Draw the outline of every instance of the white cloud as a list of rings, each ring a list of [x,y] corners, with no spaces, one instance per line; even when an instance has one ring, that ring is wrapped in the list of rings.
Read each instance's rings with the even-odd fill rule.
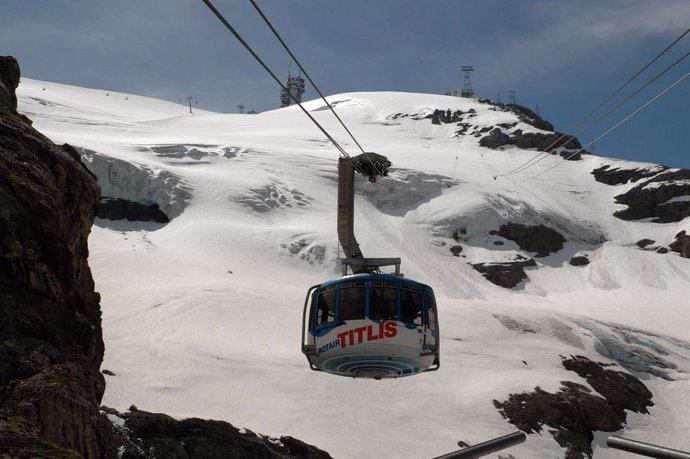
[[[542,1],[526,4],[529,12],[524,13],[533,20],[535,28],[518,30],[514,35],[500,38],[490,46],[494,51],[479,57],[477,64],[486,69],[487,80],[493,78],[504,83],[519,83],[529,79],[546,77],[553,73],[586,64],[592,60],[608,56],[614,57],[620,50],[640,45],[652,38],[662,38],[669,42],[688,28],[690,15],[690,3],[686,0],[611,0],[597,2],[593,1],[561,2]],[[690,41],[689,36],[682,43]],[[645,61],[646,56],[639,61]]]

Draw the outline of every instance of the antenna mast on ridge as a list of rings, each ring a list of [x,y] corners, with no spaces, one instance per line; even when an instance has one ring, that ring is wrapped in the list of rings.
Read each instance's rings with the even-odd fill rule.
[[[471,83],[471,72],[474,71],[473,66],[462,66],[460,71],[464,72],[464,82],[463,87],[461,93],[461,97],[474,97],[474,95]]]

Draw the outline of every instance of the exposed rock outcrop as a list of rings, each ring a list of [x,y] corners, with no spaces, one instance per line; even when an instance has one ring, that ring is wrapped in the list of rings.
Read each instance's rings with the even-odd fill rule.
[[[492,106],[489,110],[502,111],[508,111],[514,113],[520,121],[535,127],[541,130],[549,131],[553,131],[554,129],[553,125],[540,117],[537,113],[526,107],[516,104],[505,104],[481,97],[478,102]]]
[[[20,77],[20,69],[16,59],[10,56],[0,56],[0,107],[4,107],[12,112],[17,112],[17,99],[15,91],[19,83]]]
[[[656,166],[643,168],[623,169],[616,167],[611,169],[609,165],[604,165],[599,168],[595,169],[591,172],[597,182],[613,186],[627,183],[631,181],[636,182],[642,179],[654,176],[655,175],[668,169],[666,166]]]
[[[646,179],[626,192],[615,197],[616,202],[627,206],[627,208],[614,212],[614,216],[624,220],[640,220],[647,219],[654,223],[664,223],[677,222],[690,216],[690,169],[671,169],[661,165],[629,169],[611,168],[608,164],[591,171],[597,181],[610,185],[617,185],[640,181]]]
[[[0,456],[60,457],[57,451],[91,457],[102,457],[102,439],[105,435],[98,408],[106,384],[98,369],[103,357],[104,347],[101,330],[99,301],[87,261],[88,253],[87,239],[94,217],[100,191],[94,177],[82,164],[76,151],[67,145],[59,147],[32,128],[25,118],[16,114],[16,98],[11,90],[10,105],[0,106],[0,412],[7,421],[0,424]],[[17,81],[5,81],[8,74],[19,78],[18,67],[13,59],[3,58],[0,62],[4,90],[17,87]],[[5,93],[0,100],[9,100]]]
[[[258,435],[250,431],[241,431],[227,422],[191,418],[178,421],[164,414],[137,410],[132,407],[129,412],[121,414],[111,409],[106,409],[109,418],[123,427],[117,429],[118,444],[122,445],[119,456],[125,459],[145,459],[154,458],[177,459],[202,458],[209,459],[242,458],[251,459],[255,458],[278,459],[292,458],[311,459],[327,459],[332,458],[328,453],[291,437],[272,438]]]
[[[563,248],[563,244],[566,240],[560,233],[553,229],[542,225],[526,225],[515,223],[510,223],[502,225],[498,231],[494,230],[490,231],[490,234],[497,235],[515,242],[523,250],[530,252],[536,252],[536,257],[544,257],[551,253],[557,252]]]
[[[566,448],[566,458],[571,459],[591,458],[593,453],[591,446],[594,431],[614,432],[622,428],[627,418],[626,411],[648,414],[647,407],[653,406],[652,394],[639,379],[627,373],[607,368],[612,365],[594,362],[580,355],[562,360],[563,366],[568,370],[573,371],[583,378],[596,392],[584,385],[568,381],[561,381],[562,386],[558,393],[549,393],[538,387],[531,393],[510,394],[508,400],[501,402],[494,400],[494,404],[504,417],[521,430],[527,433],[540,433],[545,425],[559,445]]]
[[[545,131],[554,131],[553,125],[543,119],[533,111],[521,105],[496,103],[487,99],[479,99],[479,102],[490,106],[489,110],[506,112],[510,112],[516,115],[518,119],[524,123]],[[466,123],[462,123],[470,118],[477,116],[476,110],[472,108],[465,112],[458,110],[451,111],[450,109],[435,109],[432,113],[425,116],[419,116],[419,114],[410,115],[398,113],[388,117],[393,120],[409,116],[413,119],[417,120],[422,119],[430,119],[433,124],[443,124],[456,123],[461,127],[467,129]],[[518,123],[503,123],[498,125],[506,129],[511,129]],[[487,127],[480,132],[485,133],[490,131],[491,127]],[[471,134],[476,135],[477,132]]]
[[[537,113],[526,107],[516,104],[509,104],[493,103],[494,106],[510,111],[516,114],[520,120],[539,129],[547,131],[554,131],[553,125],[539,116]]]
[[[532,259],[518,259],[518,260],[500,263],[478,263],[470,265],[488,280],[494,284],[506,288],[512,288],[516,286],[523,280],[528,277],[523,268],[537,266],[536,262]]]
[[[474,109],[470,109],[467,113],[460,110],[451,111],[450,109],[444,110],[436,109],[431,114],[426,116],[427,119],[431,119],[432,124],[439,124],[456,123],[460,122],[464,119],[463,116],[467,117],[471,117],[476,116],[476,112]]]
[[[511,137],[507,134],[503,132],[500,128],[494,128],[489,134],[481,138],[479,145],[483,147],[492,149],[496,149],[503,146],[511,144]]]
[[[679,253],[681,257],[686,258],[690,258],[690,235],[687,235],[685,230],[684,230],[675,235],[675,240],[668,246],[671,250]]]
[[[463,249],[461,245],[454,245],[450,247],[449,250],[454,256],[459,257]]]
[[[485,136],[480,139],[479,145],[487,148],[496,149],[503,146],[512,145],[522,149],[536,149],[537,151],[552,152],[560,148],[566,149],[560,152],[561,156],[569,160],[580,160],[582,155],[578,152],[582,147],[578,139],[572,136],[559,133],[523,133],[521,129],[516,130],[509,135],[505,133],[499,128],[495,128]]]
[[[654,223],[662,223],[677,222],[690,216],[690,170],[685,169],[667,170],[634,187],[625,193],[615,197],[615,202],[627,205],[626,209],[616,211],[613,215],[623,220],[636,220],[649,219]]]
[[[589,259],[585,256],[580,255],[580,256],[573,256],[569,262],[570,265],[575,266],[585,266],[589,264],[590,263]]]
[[[646,238],[637,241],[636,245],[640,248],[644,249],[655,242],[656,241]]]

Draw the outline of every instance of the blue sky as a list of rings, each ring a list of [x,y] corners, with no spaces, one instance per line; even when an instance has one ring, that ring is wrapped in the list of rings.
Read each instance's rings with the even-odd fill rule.
[[[508,101],[509,90],[515,91],[517,104],[536,109],[559,130],[577,135],[586,144],[690,71],[690,57],[589,132],[570,129],[575,123],[690,26],[690,0],[589,0],[567,1],[521,0],[256,0],[325,94],[359,91],[395,91],[443,93],[462,85],[461,65],[474,65],[473,86],[476,96]],[[151,96],[174,101],[194,96],[200,108],[235,113],[239,104],[261,112],[279,105],[279,88],[199,0],[3,0],[0,10],[0,54],[18,57],[24,77]],[[690,168],[690,78],[595,145],[594,150],[600,155]],[[288,58],[247,0],[213,0],[216,5],[281,78],[287,75]],[[659,71],[690,50],[690,34],[667,53],[661,61],[632,84],[632,90],[653,77]],[[304,98],[313,99],[317,94],[309,88]]]

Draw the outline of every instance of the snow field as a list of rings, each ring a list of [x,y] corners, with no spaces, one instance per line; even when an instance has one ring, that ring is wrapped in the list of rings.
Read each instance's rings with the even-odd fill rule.
[[[35,120],[35,126],[59,144],[65,142],[154,170],[178,175],[192,193],[182,214],[166,225],[96,220],[90,239],[90,262],[101,300],[106,355],[102,368],[111,370],[103,403],[123,411],[132,405],[181,417],[216,418],[270,436],[291,435],[324,449],[339,458],[399,458],[432,457],[456,450],[458,440],[476,443],[515,431],[491,403],[538,386],[553,393],[564,380],[586,383],[574,373],[563,370],[560,356],[585,355],[596,361],[614,362],[597,351],[604,336],[626,349],[654,349],[677,368],[668,370],[674,381],[636,372],[654,393],[652,416],[629,414],[626,437],[688,448],[676,442],[690,431],[690,347],[690,310],[687,306],[690,263],[674,254],[662,255],[637,249],[634,242],[646,236],[667,245],[684,223],[659,225],[614,219],[614,196],[627,189],[597,183],[589,172],[604,163],[624,167],[624,163],[592,156],[548,170],[559,158],[549,157],[522,173],[502,177],[538,153],[513,149],[496,151],[480,148],[475,137],[454,138],[456,126],[392,115],[431,113],[435,108],[477,112],[468,122],[482,126],[516,122],[515,116],[466,99],[403,93],[356,93],[333,96],[330,100],[366,150],[387,155],[394,165],[391,176],[377,185],[357,183],[355,232],[366,256],[402,256],[405,276],[431,285],[437,292],[441,325],[441,370],[392,381],[351,380],[310,371],[298,345],[306,288],[338,275],[335,200],[337,153],[296,106],[252,116],[214,114],[152,99],[23,79],[19,89],[19,109]],[[499,249],[487,233],[509,219],[537,220],[581,239],[568,242],[561,252],[536,260],[540,266],[528,269],[529,281],[510,291],[489,283],[466,263],[506,258],[519,251],[509,240]],[[563,451],[546,431],[507,451],[518,457],[561,457]],[[304,104],[356,156],[357,151],[319,100]],[[450,254],[452,228],[465,225],[462,258]],[[595,457],[625,457],[605,447],[605,435],[596,433]],[[160,146],[190,146],[180,157],[160,155],[150,148]],[[571,255],[586,252],[592,263],[578,268],[568,265]],[[514,129],[535,130],[520,122]],[[197,143],[201,154],[188,151]]]

